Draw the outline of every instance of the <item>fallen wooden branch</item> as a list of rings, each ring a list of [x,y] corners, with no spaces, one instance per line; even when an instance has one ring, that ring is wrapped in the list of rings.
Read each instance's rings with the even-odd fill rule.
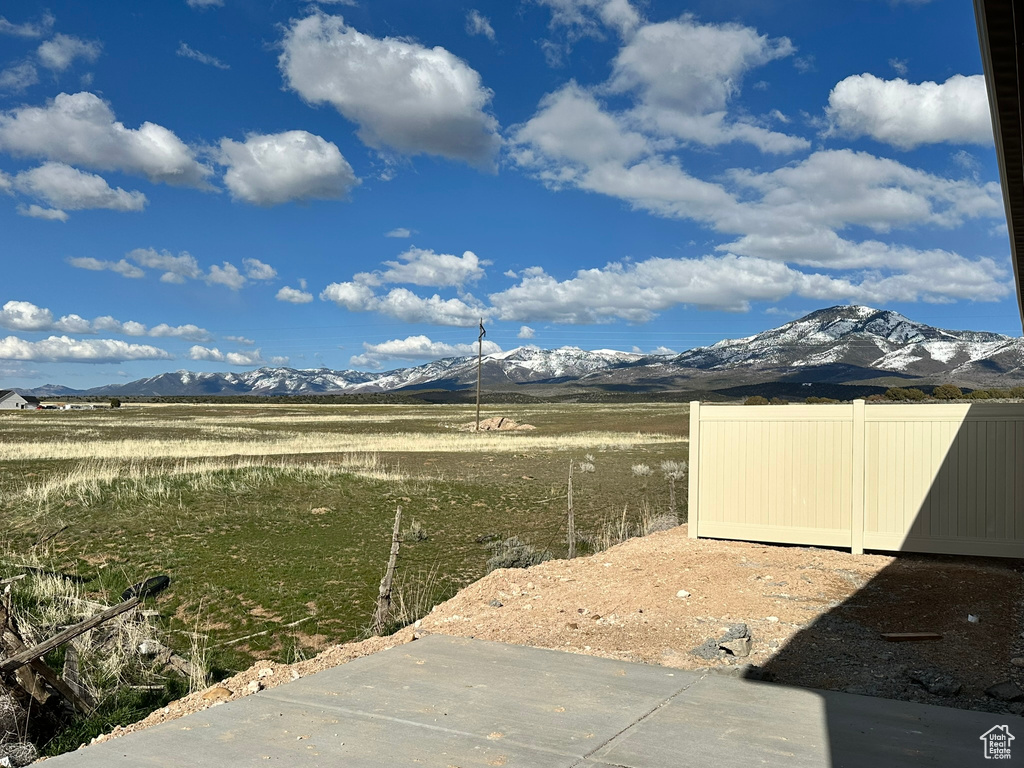
[[[95,702],[83,691],[81,696],[77,693],[49,667],[40,659],[34,659],[27,664],[44,679],[77,709],[84,714],[91,714],[95,709]]]
[[[0,587],[5,586],[26,578],[26,574],[21,574],[16,576],[0,580]]]
[[[13,618],[9,612],[9,596],[0,595],[0,650],[6,655],[14,654],[23,649],[24,645],[18,634]],[[31,667],[23,666],[14,672],[15,683],[38,703],[44,706],[51,695],[42,684]]]
[[[107,621],[136,607],[141,601],[141,597],[135,597],[112,607],[63,631],[45,641],[14,655],[7,659],[0,662],[0,676],[4,676],[25,665],[41,657],[87,631]]]

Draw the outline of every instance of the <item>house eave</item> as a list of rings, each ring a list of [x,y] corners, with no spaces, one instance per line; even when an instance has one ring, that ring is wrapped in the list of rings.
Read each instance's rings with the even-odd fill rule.
[[[1024,4],[1013,0],[974,0],[981,55],[988,93],[1008,230],[1015,289],[1022,325],[1024,329],[1024,288],[1021,281],[1024,274],[1024,130],[1022,126],[1022,102],[1021,85],[1024,81],[1024,67],[1018,52],[1024,38]]]

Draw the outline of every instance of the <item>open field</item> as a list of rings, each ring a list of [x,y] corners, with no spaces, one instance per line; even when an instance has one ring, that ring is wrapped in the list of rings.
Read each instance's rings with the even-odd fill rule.
[[[427,607],[484,574],[491,551],[479,538],[517,536],[560,557],[566,554],[566,480],[570,461],[593,463],[594,470],[574,477],[576,529],[595,540],[609,522],[632,524],[668,510],[668,483],[659,469],[660,462],[686,460],[687,405],[493,405],[482,416],[502,415],[537,427],[527,432],[477,434],[458,430],[474,418],[474,408],[463,406],[303,406],[269,404],[262,406],[187,405],[102,411],[5,413],[0,416],[0,541],[11,553],[0,565],[0,576],[17,571],[18,554],[42,556],[53,568],[87,577],[86,591],[115,593],[151,574],[168,573],[174,584],[157,602],[172,638],[179,637],[184,649],[194,629],[209,635],[210,662],[220,670],[242,669],[259,656],[284,661],[299,660],[330,644],[359,637],[370,623],[378,584],[386,560],[395,506],[403,506],[405,530],[415,519],[428,538],[405,537],[398,580],[406,600]],[[653,469],[649,476],[636,476],[631,467],[642,462]],[[56,533],[44,546],[32,546]]]

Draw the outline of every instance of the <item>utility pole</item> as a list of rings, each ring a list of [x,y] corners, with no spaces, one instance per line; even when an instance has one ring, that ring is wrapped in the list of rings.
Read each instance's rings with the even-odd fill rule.
[[[475,431],[479,432],[480,426],[481,385],[482,361],[482,341],[486,333],[485,329],[482,322],[482,318],[480,318],[479,323],[478,348],[478,364],[477,379],[476,402],[476,426]]]

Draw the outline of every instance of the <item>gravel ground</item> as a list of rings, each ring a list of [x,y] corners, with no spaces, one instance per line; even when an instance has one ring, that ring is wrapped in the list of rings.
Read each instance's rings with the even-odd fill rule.
[[[142,722],[103,736],[101,740],[171,719],[433,633],[471,637],[685,669],[708,669],[789,684],[992,712],[1022,714],[1024,700],[1002,701],[985,690],[1007,680],[1024,690],[1024,669],[1011,663],[1024,655],[1024,561],[911,555],[856,555],[829,549],[689,539],[684,526],[622,544],[591,557],[547,562],[527,570],[498,570],[471,585],[416,624],[393,635],[330,648],[313,659],[289,666],[266,662],[156,712]],[[882,632],[936,632],[940,641],[888,643]],[[720,647],[725,642],[741,654],[747,647],[750,655],[734,655]]]

